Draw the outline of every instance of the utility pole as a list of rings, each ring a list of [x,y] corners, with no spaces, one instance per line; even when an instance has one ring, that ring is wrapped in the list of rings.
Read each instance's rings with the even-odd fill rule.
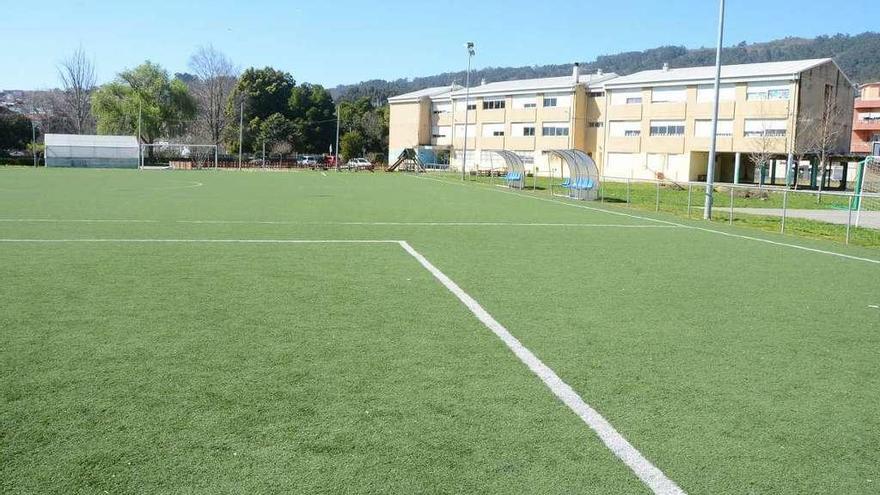
[[[717,134],[719,109],[721,66],[721,57],[723,42],[724,21],[725,7],[725,0],[720,0],[719,13],[718,36],[717,43],[714,88],[714,96],[711,141],[708,160],[704,210],[703,218],[706,220],[711,220],[713,202],[714,176],[716,157]]]
[[[467,42],[466,47],[468,51],[468,65],[466,75],[466,97],[465,102],[466,106],[464,128],[463,160],[462,161],[462,173],[461,177],[463,182],[465,179],[465,174],[467,151],[468,124],[470,100],[469,101],[470,79],[470,75],[472,62],[472,58],[475,54],[474,46],[474,42]]]
[[[242,99],[240,105],[240,116],[239,139],[238,167],[239,171],[242,167],[243,136],[243,115],[244,99],[242,95]]]

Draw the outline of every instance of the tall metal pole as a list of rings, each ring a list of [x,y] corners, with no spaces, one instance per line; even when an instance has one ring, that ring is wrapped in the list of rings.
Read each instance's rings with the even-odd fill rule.
[[[469,101],[470,79],[470,75],[473,55],[475,54],[473,42],[469,42],[465,45],[468,51],[468,63],[466,75],[466,97],[465,102],[466,106],[464,128],[463,158],[462,161],[462,173],[461,177],[463,182],[465,179],[465,172],[467,153],[467,145],[469,117]]]
[[[714,176],[716,157],[717,132],[718,124],[720,89],[721,65],[721,56],[723,40],[725,5],[725,0],[720,0],[719,13],[718,36],[716,54],[713,112],[710,150],[708,159],[704,213],[703,218],[707,220],[711,219],[713,200]]]
[[[238,167],[239,171],[242,167],[243,138],[243,114],[244,100],[243,96],[240,105],[240,116],[239,139]]]
[[[37,166],[37,159],[36,138],[36,134],[35,127],[36,129],[35,121],[31,118],[32,130],[32,146],[33,158],[33,162],[35,169]]]
[[[340,124],[341,120],[340,111],[340,105],[337,104],[336,108],[337,120],[336,132],[334,161],[337,172],[340,170],[339,157],[339,151],[340,129]],[[389,160],[391,159],[389,156]]]
[[[138,105],[138,115],[137,132],[138,134],[137,139],[139,146],[139,155],[140,153],[139,161],[139,165],[142,170],[144,165],[144,160],[143,153],[144,149],[142,143],[142,104],[139,98]]]

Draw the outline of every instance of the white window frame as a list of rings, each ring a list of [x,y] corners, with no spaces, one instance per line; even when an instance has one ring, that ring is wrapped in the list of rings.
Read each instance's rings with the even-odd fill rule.
[[[610,137],[641,137],[642,122],[639,120],[633,120],[629,121],[623,120],[621,121],[609,121],[609,130],[608,132]]]
[[[570,124],[566,122],[544,122],[542,125],[542,132],[541,136],[546,137],[568,137],[570,134]]]
[[[687,86],[675,86],[673,87],[653,87],[651,93],[651,103],[682,103],[687,101]]]

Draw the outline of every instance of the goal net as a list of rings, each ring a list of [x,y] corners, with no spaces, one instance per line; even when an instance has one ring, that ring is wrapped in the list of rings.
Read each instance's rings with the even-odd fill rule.
[[[857,198],[858,206],[857,204],[856,226],[858,226],[862,217],[862,212],[880,212],[880,157],[875,156],[867,158],[864,162],[859,164],[859,170],[856,185]]]
[[[141,144],[141,150],[140,169],[194,169],[217,168],[218,149],[216,145],[182,144],[158,143],[160,144]]]

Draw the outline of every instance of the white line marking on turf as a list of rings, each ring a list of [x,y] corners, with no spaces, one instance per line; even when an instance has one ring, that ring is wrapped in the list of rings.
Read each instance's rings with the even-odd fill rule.
[[[230,243],[253,244],[385,244],[398,243],[401,241],[393,240],[349,239],[340,240],[336,239],[315,240],[295,239],[123,239],[88,238],[50,239],[6,239],[0,238],[0,242],[11,243],[75,243],[79,242],[86,243]]]
[[[556,204],[622,216],[680,227],[695,230],[759,242],[811,252],[875,264],[880,264],[880,260],[855,256],[846,254],[772,240],[733,233],[658,219],[600,208],[554,200],[511,191],[488,188],[483,190],[494,191]],[[424,180],[430,180],[446,184],[467,186],[469,185],[428,177],[415,177]]]
[[[53,219],[49,218],[37,219],[30,219],[26,218],[22,219],[16,219],[0,219],[0,222],[40,223],[123,223],[158,223],[158,220],[126,219]]]
[[[307,222],[285,221],[272,221],[200,220],[178,220],[177,223],[194,224],[259,224],[282,225],[310,225],[315,226],[328,225],[351,226],[510,226],[533,227],[586,227],[627,228],[677,228],[677,226],[652,224],[648,225],[630,224],[566,223],[493,222],[462,222],[458,221],[440,222],[405,222],[387,221],[365,222]]]
[[[649,461],[631,444],[598,412],[590,406],[566,383],[485,310],[478,302],[465,292],[453,281],[404,240],[398,243],[452,293],[524,363],[532,372],[536,374],[555,395],[583,420],[599,437],[606,446],[634,472],[642,482],[658,494],[682,494],[686,493]]]

